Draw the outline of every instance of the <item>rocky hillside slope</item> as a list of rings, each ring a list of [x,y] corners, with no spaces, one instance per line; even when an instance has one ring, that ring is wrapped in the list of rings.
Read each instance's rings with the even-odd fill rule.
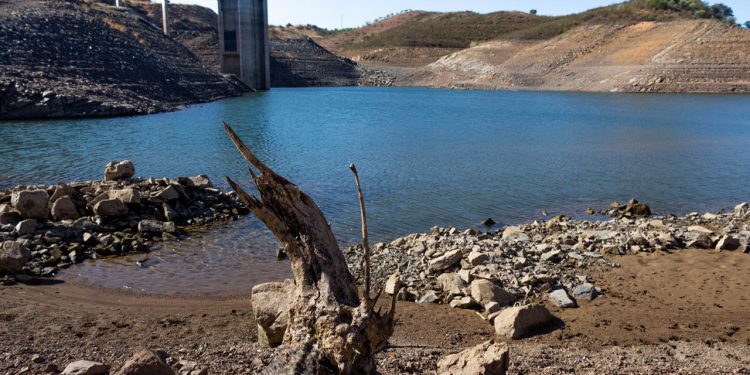
[[[340,86],[354,86],[361,82],[365,82],[371,75],[359,69],[356,63],[348,59],[339,57],[319,45],[306,34],[311,31],[317,37],[313,30],[305,30],[299,27],[271,27],[269,31],[270,47],[271,79],[272,87]],[[215,71],[219,71],[218,16],[213,10],[201,6],[174,4],[170,8],[171,13],[170,26],[175,40],[179,41],[199,57],[205,66]],[[140,1],[127,3],[130,8],[155,23],[161,23],[161,4]]]
[[[182,105],[239,95],[248,90],[244,84],[204,68],[194,54],[178,42],[163,35],[160,29],[147,20],[126,10],[117,9],[98,3],[75,0],[23,1],[0,1],[0,106],[0,120],[34,118],[86,117],[142,114],[173,110]]]
[[[497,40],[484,43],[444,57],[407,77],[403,83],[409,85],[466,88],[568,90],[635,92],[750,92],[750,31],[713,20],[685,20],[665,22],[644,22],[628,26],[595,25],[579,27],[549,40],[539,41]]]

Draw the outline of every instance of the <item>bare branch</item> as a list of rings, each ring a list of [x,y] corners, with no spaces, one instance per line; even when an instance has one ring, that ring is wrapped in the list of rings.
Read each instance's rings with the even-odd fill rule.
[[[361,228],[364,251],[364,255],[363,259],[365,276],[364,294],[366,299],[370,299],[370,252],[368,238],[368,233],[366,217],[366,212],[363,193],[361,187],[358,172],[355,165],[352,163],[349,167],[354,175],[357,188],[358,198],[361,216]]]

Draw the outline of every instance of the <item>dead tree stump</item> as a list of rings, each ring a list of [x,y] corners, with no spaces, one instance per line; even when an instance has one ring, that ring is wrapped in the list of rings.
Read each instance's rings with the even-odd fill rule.
[[[279,175],[259,160],[241,140],[229,125],[225,123],[224,127],[231,140],[243,156],[257,169],[258,173],[249,169],[261,198],[250,195],[228,176],[227,181],[241,200],[273,233],[281,243],[290,259],[295,285],[295,289],[289,313],[289,322],[279,354],[269,368],[269,372],[287,374],[369,374],[375,371],[374,354],[383,348],[388,338],[392,335],[395,309],[395,296],[391,303],[391,309],[383,314],[374,310],[376,300],[380,296],[371,297],[369,291],[369,271],[367,275],[365,295],[360,299],[355,281],[329,225],[321,211],[312,199],[291,182]],[[363,219],[363,233],[365,240],[366,258],[369,253],[366,241],[366,225]],[[364,219],[364,207],[360,189],[360,203]]]

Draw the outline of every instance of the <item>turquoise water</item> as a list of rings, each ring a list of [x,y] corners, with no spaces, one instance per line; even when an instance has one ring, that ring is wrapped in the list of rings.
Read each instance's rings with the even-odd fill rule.
[[[281,89],[190,107],[178,112],[128,118],[0,123],[0,186],[100,178],[109,159],[133,159],[140,176],[180,176],[206,173],[221,186],[226,174],[249,184],[245,163],[222,131],[221,122],[228,121],[262,160],[308,192],[325,212],[341,242],[357,241],[359,222],[355,185],[347,164],[354,161],[360,172],[367,202],[371,237],[381,241],[416,231],[426,231],[433,225],[470,227],[491,216],[497,223],[518,223],[540,218],[542,210],[584,217],[585,207],[604,208],[612,201],[635,197],[648,203],[655,212],[682,214],[691,211],[714,211],[750,199],[750,96],[609,94],[591,93],[458,91],[411,88],[310,88]],[[222,241],[241,239],[228,257],[235,261],[251,254],[271,253],[274,243],[254,218],[249,218],[222,232]]]

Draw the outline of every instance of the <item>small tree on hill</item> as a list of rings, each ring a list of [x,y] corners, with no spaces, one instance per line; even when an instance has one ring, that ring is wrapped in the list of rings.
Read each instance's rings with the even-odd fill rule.
[[[536,9],[532,9],[528,12],[532,15],[536,15],[537,14],[537,10]]]
[[[744,27],[750,29],[750,21],[746,21],[744,24]]]

